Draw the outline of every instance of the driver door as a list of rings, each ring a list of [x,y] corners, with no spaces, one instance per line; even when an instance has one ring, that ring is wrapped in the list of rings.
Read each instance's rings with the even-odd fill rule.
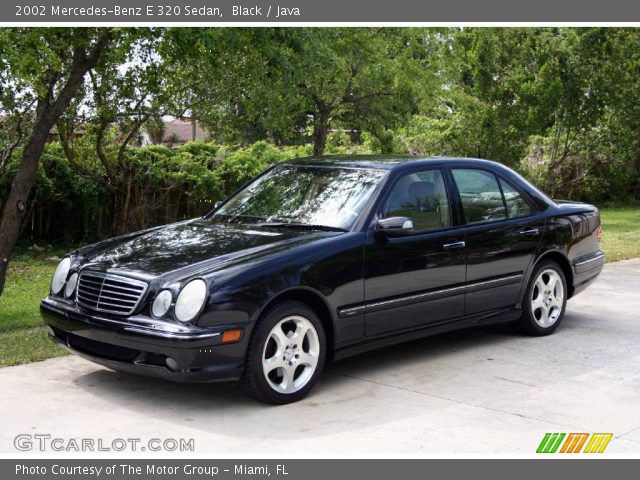
[[[365,249],[365,335],[372,336],[445,322],[464,315],[466,264],[464,245],[464,228],[454,226],[451,205],[443,171],[439,168],[430,168],[403,174],[396,180],[378,213],[378,218],[399,217],[410,217],[414,225],[414,233],[403,236],[385,236],[371,229]]]

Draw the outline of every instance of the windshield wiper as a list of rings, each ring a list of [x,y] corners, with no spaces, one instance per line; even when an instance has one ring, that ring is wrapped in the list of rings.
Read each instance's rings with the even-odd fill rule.
[[[317,224],[310,224],[295,222],[279,222],[260,222],[253,225],[264,227],[291,228],[314,230],[334,231],[339,232],[347,232],[348,230],[343,228],[325,225]]]

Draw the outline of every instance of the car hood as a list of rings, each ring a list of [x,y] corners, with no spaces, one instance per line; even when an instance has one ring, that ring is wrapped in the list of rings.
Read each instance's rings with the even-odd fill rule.
[[[340,235],[340,232],[331,232],[245,226],[228,226],[217,224],[205,219],[196,219],[142,232],[138,235],[123,237],[119,243],[110,241],[80,250],[81,263],[89,268],[107,271],[125,271],[134,272],[145,278],[151,278],[186,269],[211,269],[246,257],[253,258],[257,255],[263,255],[328,236]]]

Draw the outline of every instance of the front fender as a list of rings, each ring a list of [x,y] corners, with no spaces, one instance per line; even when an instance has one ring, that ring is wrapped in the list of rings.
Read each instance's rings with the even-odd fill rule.
[[[363,324],[363,318],[355,318],[343,321],[350,324],[344,329],[339,326],[336,311],[343,306],[364,302],[364,274],[363,251],[366,234],[362,232],[349,232],[269,257],[257,262],[242,263],[215,273],[213,279],[213,289],[203,312],[198,321],[199,326],[212,326],[229,323],[253,324],[259,319],[264,310],[274,301],[293,292],[303,292],[321,300],[326,308],[337,332],[344,331],[346,336],[357,335],[352,322]]]

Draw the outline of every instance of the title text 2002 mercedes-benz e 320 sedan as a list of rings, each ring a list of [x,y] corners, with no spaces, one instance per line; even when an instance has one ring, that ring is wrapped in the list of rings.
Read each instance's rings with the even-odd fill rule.
[[[567,300],[587,286],[600,273],[605,259],[599,245],[601,231],[598,209],[587,204],[552,201],[516,173],[496,163],[485,160],[373,156],[311,158],[274,166],[240,189],[204,217],[138,232],[82,248],[65,257],[55,271],[49,296],[41,302],[41,311],[54,339],[78,354],[110,368],[184,381],[240,380],[249,395],[269,403],[295,402],[310,391],[327,361],[403,340],[469,326],[512,321],[525,333],[540,336],[552,333],[562,320]]]

